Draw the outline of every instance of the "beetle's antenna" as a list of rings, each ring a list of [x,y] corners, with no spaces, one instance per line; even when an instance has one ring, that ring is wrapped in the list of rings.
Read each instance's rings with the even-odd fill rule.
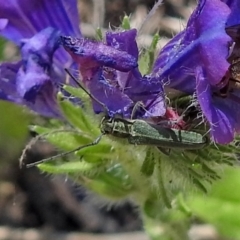
[[[97,137],[94,141],[88,144],[81,146],[78,147],[72,150],[62,153],[58,154],[54,156],[50,157],[34,162],[35,163],[24,164],[24,159],[26,157],[26,153],[28,150],[39,138],[35,138],[34,140],[30,142],[23,152],[23,153],[20,160],[20,167],[24,167],[22,166],[25,165],[26,168],[30,168],[39,164],[51,161],[55,159],[60,158],[75,152],[87,147],[93,146],[98,144],[104,134],[103,132],[101,135]],[[106,105],[100,101],[84,88],[79,82],[68,69],[65,68],[66,73],[70,76],[77,85],[78,86],[93,100],[97,103],[101,105],[106,113],[107,116],[109,110],[108,109]]]
[[[94,141],[88,144],[81,146],[78,147],[74,149],[67,152],[61,153],[51,157],[40,160],[33,163],[28,164],[24,165],[27,167],[25,168],[30,168],[39,164],[51,161],[57,158],[60,158],[69,154],[73,153],[82,149],[88,147],[96,145],[100,142],[101,139],[104,134],[101,134],[101,135],[97,137]]]
[[[106,105],[100,101],[84,88],[79,82],[73,75],[69,70],[70,69],[65,68],[66,73],[67,73],[78,86],[92,99],[103,107],[105,112],[108,113],[109,111]]]
[[[19,163],[19,167],[22,168],[25,166],[26,166],[25,161],[27,157],[28,153],[32,148],[40,139],[44,139],[44,136],[51,134],[62,132],[76,132],[76,131],[69,129],[70,130],[65,129],[61,130],[62,129],[57,130],[59,129],[55,130],[54,130],[48,133],[44,133],[40,135],[38,135],[31,139],[29,143],[26,146],[23,151],[21,157],[20,155]]]

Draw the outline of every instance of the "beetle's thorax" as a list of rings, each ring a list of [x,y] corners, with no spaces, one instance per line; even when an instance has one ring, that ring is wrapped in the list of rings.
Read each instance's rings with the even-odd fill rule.
[[[132,122],[129,120],[124,119],[120,118],[108,117],[103,117],[103,118],[100,125],[100,129],[103,134],[107,134],[118,137],[123,138],[129,137],[131,135],[132,127]]]

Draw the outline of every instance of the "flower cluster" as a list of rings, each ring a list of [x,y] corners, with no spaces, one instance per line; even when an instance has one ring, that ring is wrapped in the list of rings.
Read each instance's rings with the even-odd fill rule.
[[[202,113],[209,123],[211,132],[212,139],[217,143],[226,144],[232,141],[235,133],[239,133],[240,128],[239,121],[240,117],[239,104],[239,90],[236,85],[231,83],[239,80],[233,77],[232,66],[235,60],[239,58],[239,34],[240,22],[239,11],[240,3],[237,1],[201,0],[195,10],[192,14],[185,29],[173,38],[160,52],[155,63],[153,71],[159,75],[159,79],[165,84],[167,81],[169,87],[182,91],[189,94],[196,94],[197,100],[201,108]]]
[[[238,66],[239,53],[240,3],[236,0],[199,0],[197,7],[191,16],[185,29],[178,34],[162,49],[157,57],[152,70],[148,75],[142,75],[138,68],[139,51],[136,41],[136,29],[111,31],[107,32],[105,42],[89,40],[81,36],[79,28],[79,19],[75,0],[34,0],[30,3],[25,0],[1,2],[0,23],[0,34],[19,46],[21,53],[21,60],[17,62],[8,62],[0,64],[0,98],[9,101],[25,105],[36,112],[45,116],[54,117],[61,117],[61,113],[57,106],[56,95],[61,89],[63,84],[73,84],[65,75],[64,68],[76,69],[80,71],[81,80],[90,92],[100,101],[106,105],[110,115],[120,114],[124,117],[130,118],[134,107],[140,102],[143,109],[137,109],[136,118],[151,118],[158,117],[169,120],[169,110],[166,104],[166,94],[163,86],[177,90],[194,97],[203,117],[208,122],[212,140],[218,143],[225,144],[231,142],[240,131],[239,88],[237,83],[239,79]],[[93,102],[93,108],[96,113],[103,111],[102,107],[97,102]]]
[[[65,1],[60,1],[56,0],[50,1],[41,1],[35,0],[33,1],[8,1],[10,2],[1,1],[0,22],[0,35],[14,42],[20,49],[22,59],[17,62],[13,62],[1,63],[0,68],[0,95],[1,99],[21,104],[42,115],[50,117],[60,117],[61,115],[58,109],[56,99],[56,95],[62,85],[66,80],[65,78],[64,67],[74,67],[74,63],[70,57],[63,48],[59,48],[58,40],[61,34],[81,36],[79,28],[79,19],[75,0]]]

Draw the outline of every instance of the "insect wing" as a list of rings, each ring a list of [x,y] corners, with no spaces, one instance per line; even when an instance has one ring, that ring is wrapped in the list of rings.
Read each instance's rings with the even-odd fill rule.
[[[132,126],[131,136],[129,136],[128,140],[130,144],[143,145],[150,145],[168,148],[194,149],[199,149],[203,147],[207,144],[206,138],[199,133],[188,131],[167,128],[157,125],[148,123],[145,121],[139,120],[135,120]]]

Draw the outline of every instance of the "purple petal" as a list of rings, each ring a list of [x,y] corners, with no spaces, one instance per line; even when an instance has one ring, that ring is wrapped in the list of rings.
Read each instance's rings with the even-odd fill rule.
[[[121,51],[114,48],[106,45],[100,42],[96,42],[88,40],[84,38],[75,38],[68,36],[62,36],[61,39],[61,43],[67,51],[77,63],[79,63],[81,68],[86,69],[93,68],[99,66],[104,66],[111,67],[118,70],[123,71],[129,71],[134,68],[138,66],[136,58],[124,51]]]
[[[223,0],[231,10],[231,12],[228,18],[226,25],[226,27],[228,27],[239,24],[240,22],[240,2],[237,0]]]
[[[21,50],[23,62],[23,65],[20,69],[17,75],[17,88],[19,93],[25,100],[34,102],[37,95],[44,85],[54,84],[54,81],[57,81],[57,79],[50,79],[52,61],[52,57],[54,52],[58,46],[59,32],[53,29],[49,28],[42,31],[26,42],[23,46]]]
[[[0,31],[2,31],[7,25],[8,24],[8,20],[6,19],[0,19]]]
[[[160,117],[165,115],[166,111],[166,102],[164,96],[160,94],[159,97],[154,97],[156,98],[152,100],[148,100],[145,104],[146,108],[143,117],[149,118],[150,117]]]
[[[16,86],[16,75],[22,63],[20,60],[19,62],[11,63],[1,63],[0,66],[0,98],[1,100],[5,100],[13,102],[20,104],[23,103],[23,99],[22,99],[17,91]]]
[[[196,74],[197,94],[197,98],[202,110],[210,125],[211,134],[212,138],[216,143],[225,144],[229,143],[233,140],[234,136],[234,127],[236,120],[231,116],[233,111],[229,108],[221,103],[213,102],[212,95],[211,86],[208,80],[204,75],[204,69],[199,67],[196,70]]]
[[[107,32],[106,35],[106,42],[108,46],[111,46],[119,50],[124,51],[131,55],[137,59],[138,59],[138,49],[136,41],[137,30],[136,29],[132,29],[130,30],[119,32]]]
[[[1,11],[0,12],[0,18],[8,19],[8,25],[1,34],[7,38],[13,41],[17,44],[19,44],[19,41],[23,38],[29,38],[38,32],[48,27],[52,27],[60,30],[63,34],[67,34],[76,36],[80,36],[79,25],[79,20],[77,8],[77,4],[76,0],[30,0],[10,0],[6,1],[4,0],[0,0]]]
[[[197,8],[192,15],[185,30],[178,35],[168,44],[162,49],[154,66],[154,71],[164,83],[169,83],[169,86],[176,89],[190,93],[194,92],[196,88],[195,77],[195,69],[200,66],[204,66],[205,75],[211,85],[215,85],[219,83],[226,72],[228,70],[229,64],[226,60],[229,54],[229,47],[232,41],[230,37],[226,34],[225,29],[226,22],[229,15],[230,11],[226,4],[218,0],[201,0],[198,5]]]
[[[124,85],[124,90],[135,102],[138,101],[144,101],[150,99],[149,96],[155,95],[158,94],[163,94],[163,87],[161,82],[157,79],[153,77],[147,75],[142,77],[140,73],[136,68],[129,73],[127,81],[125,87]]]
[[[32,1],[24,0],[10,0],[8,1],[0,0],[0,18],[4,18],[8,20],[8,24],[2,32],[1,30],[1,35],[14,42],[19,45],[23,39],[27,39],[32,37],[39,32],[45,28],[52,27],[58,30],[63,34],[67,34],[75,36],[81,36],[79,25],[79,19],[76,0],[30,0]],[[69,68],[72,64],[70,57],[62,47],[55,52],[54,57],[54,61],[56,69],[61,75],[65,73],[60,70],[64,68]]]
[[[224,101],[224,105],[227,105],[228,109],[230,109],[230,112],[227,112],[227,115],[233,118],[234,118],[235,122],[235,129],[236,133],[240,134],[240,120],[239,122],[240,116],[240,110],[239,112],[240,106],[240,89],[235,89],[234,93],[229,93],[228,100],[229,101],[225,101],[223,100],[225,99],[221,99],[221,105],[223,101]]]
[[[46,84],[41,90],[35,98],[34,103],[26,101],[21,97],[17,90],[16,81],[17,73],[22,63],[21,61],[14,63],[2,63],[0,66],[0,99],[13,102],[17,104],[28,106],[32,110],[44,116],[51,117],[61,117],[61,116],[56,100],[56,94],[55,96],[52,94],[53,90],[51,87]]]
[[[129,117],[131,114],[130,109],[133,104],[132,100],[120,90],[114,87],[112,87],[108,84],[104,78],[101,70],[99,70],[88,83],[87,86],[91,93],[101,102],[105,105],[106,105],[109,114],[112,115],[118,114],[122,114],[126,117]],[[105,109],[99,104],[94,101],[93,102],[94,109],[95,113],[104,112]]]
[[[25,101],[25,105],[26,105],[32,110],[43,116],[58,118],[62,118],[61,112],[58,106],[57,99],[57,94],[56,89],[51,82],[47,82],[43,85],[42,85],[40,89],[39,88],[36,97],[35,95],[35,100],[34,102],[30,101]]]
[[[150,76],[143,76],[143,78],[138,70],[139,69],[133,69],[132,71],[128,73],[128,76],[125,76],[127,80],[126,81],[124,87],[123,85],[124,93],[127,94],[135,103],[140,102],[144,103],[145,109],[146,107],[147,112],[143,112],[145,116],[163,116],[165,113],[166,109],[164,92],[162,84],[159,80]],[[120,72],[120,76],[122,77],[122,75]]]

